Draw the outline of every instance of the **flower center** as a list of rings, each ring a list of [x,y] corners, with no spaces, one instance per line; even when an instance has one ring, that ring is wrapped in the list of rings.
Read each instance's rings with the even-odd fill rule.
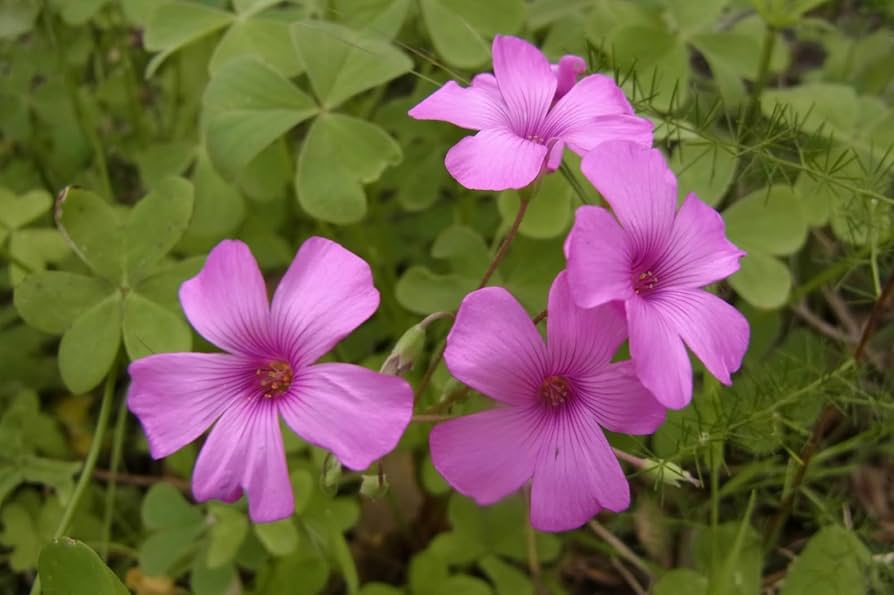
[[[289,389],[293,379],[293,372],[291,367],[287,362],[281,361],[272,361],[265,366],[257,369],[256,373],[259,378],[259,383],[264,397],[270,399],[281,396]]]
[[[634,290],[637,295],[648,294],[657,286],[659,280],[656,274],[652,270],[648,271],[642,272],[634,276],[633,282]]]
[[[546,142],[544,137],[538,134],[530,134],[526,136],[527,140],[529,140],[539,144],[545,144],[545,141]]]
[[[552,407],[557,407],[567,402],[572,396],[572,392],[570,384],[566,378],[556,375],[552,375],[545,378],[539,390],[539,395],[544,402]]]

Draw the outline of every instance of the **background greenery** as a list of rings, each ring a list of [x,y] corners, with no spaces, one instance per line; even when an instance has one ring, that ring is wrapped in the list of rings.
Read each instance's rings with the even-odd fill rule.
[[[894,7],[884,0],[486,0],[0,0],[0,534],[3,593],[26,593],[39,573],[46,594],[155,594],[322,593],[436,595],[600,593],[845,595],[894,591],[894,473],[891,292],[894,267],[890,150],[894,142]],[[569,534],[526,536],[524,503],[519,496],[484,510],[449,490],[433,469],[426,451],[427,424],[414,423],[383,467],[390,489],[382,491],[377,478],[345,473],[294,437],[286,442],[297,504],[294,518],[264,526],[249,523],[244,503],[195,505],[188,494],[195,445],[160,462],[151,462],[140,428],[124,406],[127,361],[153,352],[211,348],[188,328],[176,298],[176,287],[198,270],[209,248],[227,236],[247,241],[273,284],[307,235],[322,233],[370,261],[383,302],[376,316],[334,351],[338,359],[378,367],[405,330],[433,311],[450,310],[476,285],[517,210],[518,196],[466,191],[445,174],[442,156],[464,133],[446,124],[414,121],[405,112],[441,82],[489,69],[489,39],[497,33],[522,35],[538,43],[553,60],[568,52],[587,57],[591,69],[614,73],[639,113],[651,118],[684,192],[693,191],[724,214],[730,238],[749,253],[738,273],[715,289],[747,314],[754,334],[743,370],[730,389],[697,372],[695,401],[649,439],[612,438],[616,446],[665,465],[648,475],[628,467],[634,494],[631,510]],[[549,283],[564,264],[560,247],[576,206],[599,199],[572,163],[546,179],[492,283],[507,286],[534,315],[544,308]],[[456,414],[483,406],[481,397],[461,398],[441,365],[420,395],[417,410]],[[417,386],[450,323],[432,323],[426,350],[408,377]],[[703,485],[675,484],[672,464],[689,471]],[[96,470],[76,486],[84,460]]]

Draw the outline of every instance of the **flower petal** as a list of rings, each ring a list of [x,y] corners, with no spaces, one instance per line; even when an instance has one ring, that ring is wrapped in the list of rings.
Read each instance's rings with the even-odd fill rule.
[[[156,459],[166,457],[196,439],[230,407],[241,398],[248,398],[252,394],[255,371],[253,363],[244,358],[227,354],[185,353],[169,353],[149,356],[133,361],[128,368],[131,380],[127,398],[129,408],[140,421],[148,440],[151,456]]]
[[[657,273],[662,280],[662,286],[668,286],[684,288],[698,288],[728,277],[739,269],[739,259],[746,254],[726,238],[724,221],[719,213],[690,193],[677,213],[668,247],[661,259],[660,272]]]
[[[540,430],[546,432],[534,472],[531,497],[531,523],[535,529],[552,532],[570,530],[580,527],[604,508],[617,512],[628,508],[630,499],[628,482],[603,433],[596,421],[585,408],[569,409],[554,418]]]
[[[611,141],[628,141],[644,147],[650,147],[653,140],[653,125],[649,120],[632,115],[607,115],[596,117],[586,124],[568,130],[562,134],[561,138],[567,143],[568,147],[578,154],[584,156],[600,144]]]
[[[497,97],[475,86],[464,88],[453,81],[449,81],[409,111],[411,117],[421,120],[438,120],[445,121],[464,128],[477,130],[508,125],[508,118],[506,114],[506,108],[498,94]]]
[[[557,86],[557,81],[548,61],[539,49],[523,39],[509,36],[498,35],[493,39],[492,49],[494,73],[504,100],[507,105],[513,131],[522,136],[535,133],[543,123],[552,104]]]
[[[630,240],[613,216],[602,207],[582,206],[577,209],[573,227],[566,241],[566,252],[569,286],[575,302],[581,307],[590,308],[615,300],[625,300],[635,295],[632,280],[632,258]]]
[[[492,504],[517,490],[532,476],[537,450],[537,413],[530,408],[500,407],[494,409],[455,419],[436,425],[429,437],[433,465],[452,487],[459,492],[474,499],[480,505]]]
[[[657,259],[666,247],[674,220],[677,199],[676,178],[657,149],[649,149],[631,142],[611,141],[600,144],[586,155],[582,161],[581,168],[584,174],[609,203],[625,231],[632,239],[636,257],[645,261]],[[648,267],[652,262],[644,262]]]
[[[548,346],[551,374],[591,374],[606,367],[627,335],[626,321],[623,306],[619,303],[609,303],[590,309],[581,308],[573,301],[566,271],[561,271],[550,288],[547,312]]]
[[[662,290],[653,300],[669,326],[675,330],[715,377],[726,385],[731,383],[730,374],[739,369],[748,346],[750,332],[748,323],[744,316],[731,305],[714,295],[702,290]]]
[[[486,129],[473,136],[465,137],[448,151],[445,161],[445,165],[452,176],[461,184],[469,189],[498,191],[511,188],[516,189],[526,187],[535,179],[542,169],[548,151],[547,146],[521,138],[508,129]]]
[[[356,365],[331,363],[314,365],[304,369],[293,383],[294,392],[278,401],[279,410],[289,427],[306,441],[330,451],[347,467],[357,470],[365,469],[374,461],[388,453],[396,446],[410,419],[413,407],[413,391],[407,382],[399,377],[382,374]]]
[[[610,431],[636,435],[651,434],[664,422],[666,411],[647,388],[639,381],[632,361],[627,360],[609,365],[601,369],[596,375],[574,379],[574,387],[578,390],[577,394],[594,414],[600,425]]]
[[[679,409],[688,405],[692,395],[692,372],[688,354],[676,328],[672,327],[663,310],[656,307],[655,301],[635,297],[625,302],[629,331],[629,342],[632,359],[638,376],[643,385],[647,387],[661,404],[672,409]]]
[[[554,101],[558,100],[566,94],[573,88],[579,75],[586,71],[587,66],[586,62],[582,57],[574,55],[566,55],[561,58],[557,64],[550,65],[557,80],[557,87],[555,93]]]
[[[499,287],[487,287],[468,294],[460,305],[454,324],[448,336],[444,359],[451,374],[473,389],[502,402],[520,405],[538,402],[537,392],[545,374],[547,353],[542,340],[528,314],[509,292]]]
[[[229,352],[256,356],[269,354],[271,347],[268,334],[269,310],[265,283],[255,259],[245,243],[235,240],[223,240],[211,251],[201,271],[194,277],[181,284],[179,295],[184,312],[194,328],[208,341]]]
[[[333,348],[337,343],[372,315],[379,305],[379,294],[373,284],[371,270],[366,261],[334,242],[321,237],[311,237],[304,242],[275,292],[271,309],[272,333],[277,347],[284,355],[290,357],[293,368],[309,365]]]
[[[592,74],[574,84],[551,109],[544,125],[548,137],[563,137],[567,134],[590,124],[595,117],[613,115],[632,115],[633,111],[623,92],[611,77],[600,74]],[[648,144],[651,145],[651,137]]]
[[[276,410],[273,400],[258,396],[244,400],[224,414],[212,430],[199,455],[193,473],[193,492],[197,501],[205,501],[214,498],[229,502],[237,500],[244,489],[248,499],[250,518],[255,522],[269,522],[289,517],[294,511],[294,502]]]

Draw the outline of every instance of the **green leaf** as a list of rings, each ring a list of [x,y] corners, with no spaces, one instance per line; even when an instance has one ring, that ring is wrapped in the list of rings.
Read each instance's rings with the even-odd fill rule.
[[[192,346],[192,333],[182,318],[169,310],[135,292],[131,292],[125,297],[122,329],[125,346],[129,357],[132,360],[158,353],[189,352]]]
[[[802,552],[790,565],[780,595],[861,595],[867,592],[866,577],[866,568],[870,561],[870,553],[854,533],[838,526],[826,526],[810,539]]]
[[[737,166],[737,158],[723,150],[696,142],[682,142],[675,149],[669,160],[670,167],[678,175],[678,200],[682,201],[690,192],[695,193],[698,198],[713,207],[722,199],[730,185]]]
[[[524,23],[525,9],[524,3],[519,0],[492,0],[484,3],[474,0],[421,0],[422,15],[436,51],[450,64],[465,68],[477,67],[485,63],[490,56],[490,45],[487,39],[499,33],[506,34],[516,33]]]
[[[289,556],[274,559],[272,565],[268,566],[269,572],[264,573],[259,580],[262,586],[258,590],[259,595],[279,595],[285,593],[292,595],[315,595],[323,590],[329,576],[329,566],[325,559],[313,552],[304,552],[299,550]]]
[[[94,17],[96,14],[109,0],[82,0],[75,2],[60,2],[60,12],[63,19],[67,24],[74,25],[82,25]]]
[[[95,194],[73,187],[67,187],[63,192],[57,204],[56,213],[57,222],[66,239],[79,258],[94,271],[117,285],[121,282],[124,276],[124,224],[120,215],[111,205]]]
[[[45,270],[49,263],[61,263],[70,253],[69,247],[62,235],[58,230],[51,228],[27,228],[18,230],[12,234],[9,244],[9,252],[14,262],[10,263],[10,278],[13,286],[18,285],[28,274]]]
[[[572,215],[572,203],[575,198],[573,189],[561,175],[552,175],[545,178],[538,193],[532,198],[518,232],[530,238],[545,239],[561,236],[570,226]],[[507,190],[500,193],[498,200],[498,207],[506,227],[510,225],[516,214],[519,206],[518,192],[514,190]]]
[[[356,29],[367,29],[371,32],[392,40],[397,34],[406,17],[410,4],[410,0],[335,0],[336,13],[345,24]]]
[[[236,18],[230,13],[192,2],[176,1],[163,4],[154,12],[145,33],[144,44],[147,50],[161,52],[152,59],[147,67],[146,76],[151,77],[166,58],[181,48],[198,40],[230,24]]]
[[[801,203],[803,216],[810,226],[819,227],[827,223],[838,198],[837,192],[828,182],[812,178],[805,173],[801,173],[798,177],[794,186],[794,190]]]
[[[296,178],[296,185],[299,203],[309,215],[322,220],[339,224],[355,223],[363,218],[366,212],[366,197],[362,184],[377,180],[387,166],[399,163],[403,157],[400,147],[384,130],[369,122],[344,115],[330,113],[319,116],[310,128],[299,157]]]
[[[184,281],[197,275],[204,263],[205,256],[197,256],[162,267],[139,284],[138,291],[144,297],[163,306],[168,310],[174,312],[180,312],[178,292],[180,286]]]
[[[8,231],[15,230],[28,224],[49,211],[52,205],[52,197],[44,191],[40,190],[31,191],[19,196],[5,189],[0,188],[0,234],[4,228]]]
[[[507,557],[520,562],[527,560],[527,553],[525,535],[525,507],[520,497],[508,498],[493,506],[479,507],[471,500],[454,492],[451,497],[448,509],[448,516],[456,534],[480,547],[483,551]],[[547,562],[557,558],[561,544],[554,534],[537,533],[538,550],[541,561]]]
[[[188,226],[193,213],[193,191],[192,184],[181,178],[171,177],[163,180],[131,210],[125,229],[126,236],[126,258],[125,263],[129,284],[135,285],[177,244]]]
[[[791,254],[799,250],[806,240],[807,224],[804,218],[800,202],[791,187],[783,184],[777,184],[767,188],[759,189],[742,198],[725,210],[723,214],[729,239],[738,246],[748,251],[758,251],[766,254],[781,255]]]
[[[195,188],[195,209],[185,236],[190,240],[207,240],[215,243],[233,234],[242,222],[246,213],[245,201],[235,186],[222,178],[212,165],[206,153],[202,152],[197,161],[193,176]]]
[[[291,518],[275,522],[255,524],[253,525],[255,533],[266,549],[274,556],[285,556],[290,554],[295,551],[298,545],[298,534],[294,523]]]
[[[740,78],[754,80],[758,73],[761,48],[758,40],[748,35],[726,32],[721,33],[703,33],[692,38],[691,42],[710,62]]]
[[[190,574],[190,584],[193,595],[219,595],[229,593],[242,593],[241,584],[235,567],[231,564],[222,566],[218,568],[211,568],[203,564],[200,559],[197,559]]]
[[[709,0],[695,3],[688,0],[662,0],[667,8],[667,12],[677,29],[685,34],[711,27],[721,14],[724,8],[730,0]]]
[[[784,89],[770,89],[763,94],[761,104],[765,114],[771,116],[779,104],[787,107],[791,121],[800,123],[806,132],[832,134],[839,140],[846,140],[852,138],[858,116],[857,108],[858,104],[856,91],[850,86],[843,83],[807,83]]]
[[[292,24],[292,38],[307,68],[307,72],[314,91],[324,107],[332,109],[360,92],[383,84],[411,70],[413,63],[404,53],[372,33],[356,31],[343,26],[321,21],[305,21]]]
[[[47,595],[128,595],[129,591],[121,582],[112,570],[108,568],[94,551],[83,543],[69,538],[63,537],[48,544],[41,550],[38,567],[42,590]]]
[[[210,529],[210,540],[207,555],[207,566],[212,569],[221,567],[234,559],[247,534],[249,525],[248,520],[243,512],[231,506],[211,505],[210,512],[213,520]]]
[[[699,573],[693,570],[685,568],[680,568],[671,570],[662,575],[653,588],[653,595],[678,595],[682,593],[689,595],[708,595],[708,581],[706,577]]]
[[[62,271],[42,271],[27,277],[15,287],[14,302],[17,310],[23,319],[32,327],[51,334],[63,334],[76,319],[94,305],[115,290],[106,280]]]
[[[153,485],[149,490],[143,500],[141,510],[142,522],[147,529],[163,529],[191,525],[201,524],[203,520],[202,514],[185,499],[181,492],[168,483],[161,482]]]
[[[35,21],[40,11],[40,7],[38,2],[31,0],[0,0],[0,39],[11,39],[28,32],[32,30]]]
[[[250,56],[259,60],[286,78],[296,77],[304,71],[304,65],[292,44],[289,21],[262,17],[254,17],[240,20],[228,29],[214,51],[209,64],[209,71],[213,75],[231,60],[246,56]]]
[[[12,549],[9,560],[9,565],[11,569],[17,572],[25,571],[36,566],[42,543],[42,538],[38,531],[34,518],[28,508],[22,503],[20,498],[3,507],[1,516],[3,531],[0,535],[0,542]]]
[[[699,534],[694,546],[697,568],[710,572],[712,592],[721,592],[730,595],[752,595],[760,592],[763,560],[760,537],[748,523],[747,518],[740,521],[732,521],[718,526],[712,536],[711,529],[707,529]]]
[[[64,334],[59,349],[58,360],[61,376],[67,387],[74,393],[82,393],[90,390],[99,384],[113,364],[118,351],[121,338],[121,294],[115,293],[95,305],[78,318]]]
[[[534,586],[530,579],[524,573],[495,556],[491,555],[484,558],[479,563],[483,571],[494,584],[497,595],[534,595]]]
[[[170,569],[194,549],[198,538],[204,530],[204,526],[199,523],[172,527],[153,533],[143,540],[139,548],[139,565],[144,573],[151,576],[165,576]]]
[[[246,56],[229,61],[217,71],[209,83],[204,95],[206,139],[209,155],[220,173],[234,178],[258,154],[291,128],[315,114],[318,109],[311,98],[276,71],[254,57]]]
[[[603,47],[618,63],[622,72],[635,68],[637,83],[637,97],[647,96],[655,107],[663,111],[679,108],[687,99],[690,74],[688,50],[680,38],[662,26],[637,24],[621,27],[613,31],[608,40],[595,40],[599,47]],[[628,89],[628,97],[632,94]]]
[[[774,309],[783,306],[788,300],[792,282],[791,274],[787,266],[774,257],[760,252],[752,252],[740,260],[741,269],[729,278],[729,283],[737,293],[749,303],[756,307],[766,309]]]
[[[195,158],[195,144],[190,141],[171,141],[173,142],[154,143],[143,149],[135,158],[140,171],[141,180],[146,188],[153,188],[156,183],[170,176],[179,176],[186,170]]]

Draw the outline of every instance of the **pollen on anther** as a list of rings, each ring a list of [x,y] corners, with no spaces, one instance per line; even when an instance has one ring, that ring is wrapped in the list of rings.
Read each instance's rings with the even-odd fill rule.
[[[260,378],[259,383],[264,398],[271,399],[278,397],[288,391],[293,380],[293,372],[291,367],[286,361],[273,361],[257,369],[255,374]]]
[[[539,390],[539,395],[544,403],[552,407],[557,407],[566,403],[572,396],[571,386],[566,378],[556,375],[552,375],[545,378]]]

